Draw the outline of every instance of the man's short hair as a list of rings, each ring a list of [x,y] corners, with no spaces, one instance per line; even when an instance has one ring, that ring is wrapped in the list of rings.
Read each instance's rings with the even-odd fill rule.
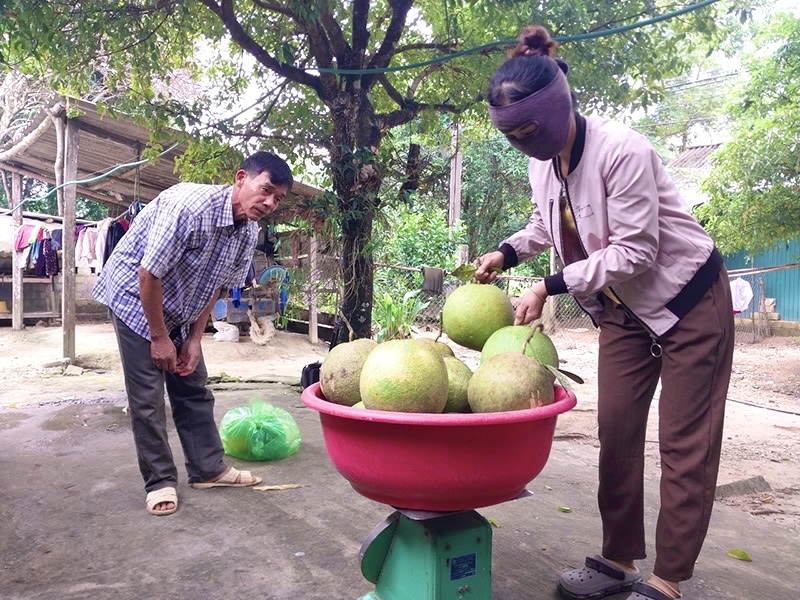
[[[290,169],[287,163],[280,157],[270,152],[264,151],[260,151],[255,153],[243,161],[240,168],[251,175],[257,175],[265,171],[267,171],[273,184],[282,185],[286,185],[291,190],[293,183],[293,177]]]

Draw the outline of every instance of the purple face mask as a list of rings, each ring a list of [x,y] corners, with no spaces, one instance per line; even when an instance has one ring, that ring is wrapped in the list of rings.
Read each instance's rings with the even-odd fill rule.
[[[489,115],[493,124],[498,130],[507,135],[518,128],[535,123],[537,127],[534,133],[521,139],[508,136],[509,143],[528,156],[544,161],[552,159],[566,145],[569,133],[572,102],[569,85],[563,73],[559,70],[555,78],[547,86],[523,99],[501,107],[489,106]]]

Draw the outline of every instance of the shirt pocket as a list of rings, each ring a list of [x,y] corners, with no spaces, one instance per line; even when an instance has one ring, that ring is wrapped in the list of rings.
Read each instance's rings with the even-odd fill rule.
[[[201,232],[192,232],[189,236],[186,243],[186,250],[189,252],[197,252],[201,251],[208,241],[208,236]]]

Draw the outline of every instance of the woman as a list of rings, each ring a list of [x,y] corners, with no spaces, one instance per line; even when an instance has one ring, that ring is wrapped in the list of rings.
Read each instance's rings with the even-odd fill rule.
[[[475,279],[482,282],[495,280],[497,269],[508,269],[552,247],[566,266],[526,292],[516,310],[517,325],[539,318],[547,296],[570,293],[599,327],[598,411],[600,450],[598,502],[603,524],[602,554],[586,560],[585,567],[564,573],[557,584],[562,596],[573,599],[594,599],[631,590],[630,600],[680,598],[680,582],[690,578],[709,525],[719,465],[725,402],[731,372],[734,325],[729,285],[721,254],[691,214],[665,170],[659,157],[645,138],[625,126],[597,117],[585,117],[574,110],[574,97],[566,80],[567,64],[553,57],[557,44],[542,26],[526,26],[511,57],[496,71],[489,90],[490,119],[514,147],[530,157],[529,173],[534,209],[527,227],[501,243],[498,250],[480,257]],[[644,443],[649,407],[660,376],[662,387],[659,403],[659,436],[661,460],[661,505],[656,533],[656,558],[653,573],[645,584],[635,562],[646,557],[643,518]]]

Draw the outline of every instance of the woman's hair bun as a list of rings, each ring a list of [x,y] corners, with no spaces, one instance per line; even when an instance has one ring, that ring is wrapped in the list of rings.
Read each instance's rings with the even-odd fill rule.
[[[518,44],[510,53],[510,57],[525,55],[534,55],[553,56],[560,44],[551,38],[550,34],[546,28],[540,25],[528,25],[523,29],[518,38]],[[561,67],[563,71],[565,67]]]

